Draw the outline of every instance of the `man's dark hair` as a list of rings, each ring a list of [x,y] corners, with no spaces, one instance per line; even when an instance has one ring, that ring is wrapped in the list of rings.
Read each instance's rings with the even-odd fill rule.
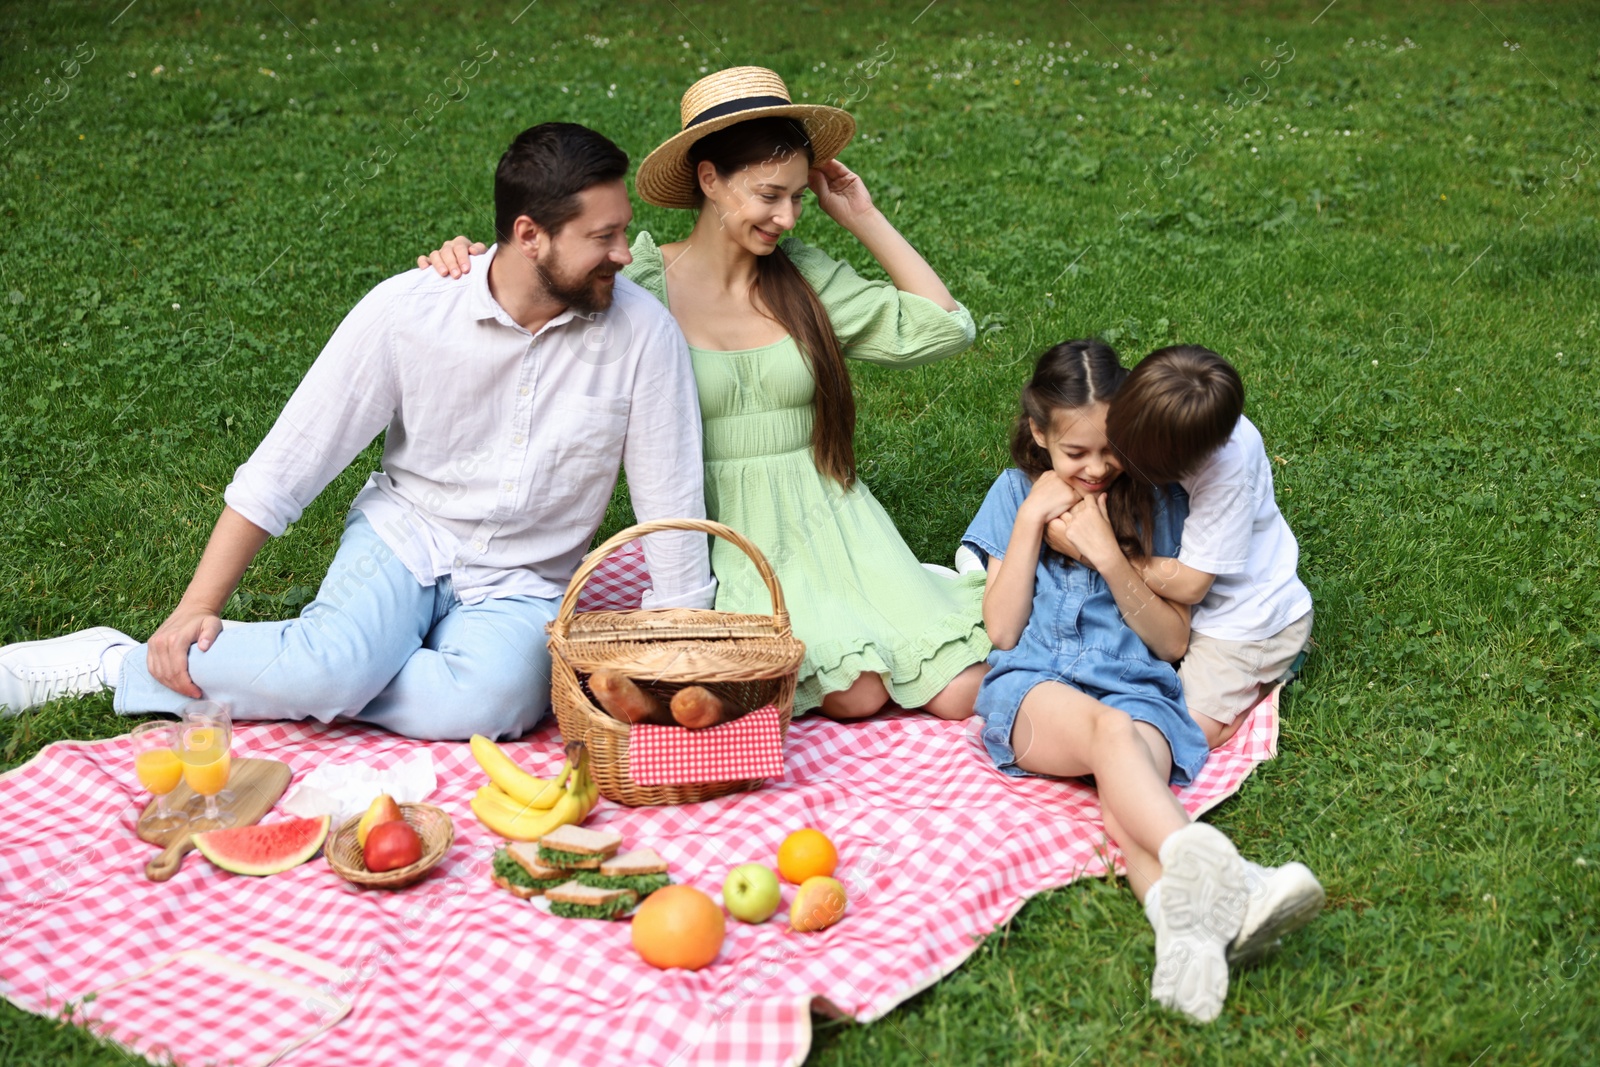
[[[525,214],[553,236],[580,211],[578,194],[594,185],[623,179],[629,166],[628,156],[609,139],[583,125],[549,121],[520,132],[500,159],[495,176],[495,229],[497,242],[511,241],[516,218]]]

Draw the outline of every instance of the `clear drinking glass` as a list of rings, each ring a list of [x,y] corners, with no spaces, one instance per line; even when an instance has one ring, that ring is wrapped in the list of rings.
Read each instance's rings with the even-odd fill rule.
[[[226,786],[231,767],[232,726],[228,707],[208,700],[189,703],[184,709],[178,753],[183,765],[183,777],[195,793],[205,798],[204,813],[190,820],[191,829],[196,833],[232,825],[236,821],[233,813],[220,811],[216,796]]]
[[[187,814],[169,808],[168,796],[183,779],[184,769],[178,753],[181,724],[170,720],[153,720],[138,724],[131,732],[136,776],[141,784],[156,798],[156,809],[145,823],[149,829],[159,832],[178,828],[188,821]]]

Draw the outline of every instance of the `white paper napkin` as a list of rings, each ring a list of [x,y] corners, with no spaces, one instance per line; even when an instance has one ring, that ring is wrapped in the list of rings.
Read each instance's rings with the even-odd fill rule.
[[[281,805],[283,811],[301,817],[332,815],[334,827],[363,813],[378,795],[386,793],[400,803],[422,802],[436,789],[437,782],[431,753],[422,749],[400,762],[381,770],[365,763],[322,764],[311,771]]]

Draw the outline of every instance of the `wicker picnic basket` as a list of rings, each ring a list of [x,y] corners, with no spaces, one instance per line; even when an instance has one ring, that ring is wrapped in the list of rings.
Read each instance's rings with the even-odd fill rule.
[[[548,627],[552,666],[552,704],[564,739],[587,744],[592,773],[604,797],[627,806],[687,804],[759,787],[762,779],[642,786],[631,780],[629,757],[630,726],[602,710],[587,687],[587,676],[602,668],[619,670],[666,704],[681,687],[701,684],[746,711],[772,704],[778,709],[782,734],[786,736],[792,716],[797,675],[805,646],[794,638],[777,577],[761,550],[739,533],[714,521],[683,519],[643,523],[619,532],[590,554],[572,578],[554,621]],[[772,596],[772,615],[753,615],[692,608],[575,613],[578,596],[593,572],[611,553],[642,535],[669,530],[697,531],[726,539],[750,557]]]

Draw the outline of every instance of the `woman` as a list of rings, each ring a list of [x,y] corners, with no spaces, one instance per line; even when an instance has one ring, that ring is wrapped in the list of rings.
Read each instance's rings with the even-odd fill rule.
[[[795,633],[808,647],[796,694],[796,710],[855,720],[896,705],[955,719],[970,716],[990,645],[981,620],[982,575],[948,579],[921,566],[857,474],[853,442],[855,407],[844,357],[910,367],[953,356],[972,344],[974,323],[929,265],[874,206],[863,182],[833,156],[854,136],[854,120],[839,108],[793,104],[780,77],[764,68],[742,66],[701,78],[682,98],[683,131],[657,148],[641,165],[635,182],[641,198],[659,206],[697,209],[696,224],[685,239],[658,246],[647,231],[636,238],[626,275],[661,299],[677,320],[691,349],[703,419],[707,514],[747,535],[768,556],[783,586]],[[825,212],[864,244],[893,282],[863,280],[851,267],[784,235],[796,225],[808,185]],[[712,542],[720,611],[765,613],[770,596],[746,557],[730,544]],[[466,238],[418,262],[452,275],[468,270]]]

